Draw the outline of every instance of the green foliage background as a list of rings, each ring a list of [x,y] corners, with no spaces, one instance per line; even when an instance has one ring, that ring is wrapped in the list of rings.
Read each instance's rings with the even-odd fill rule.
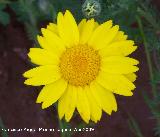
[[[160,82],[160,12],[152,5],[151,0],[97,0],[100,4],[102,9],[100,15],[93,17],[100,23],[110,19],[114,20],[114,23],[120,25],[121,30],[125,31],[128,35],[130,39],[134,39],[138,45],[144,45],[146,54],[149,71],[150,79],[149,83],[152,88],[152,97],[150,97],[146,94],[143,95],[146,102],[152,113],[152,116],[157,122],[154,129],[156,135],[160,136],[160,97],[158,89],[158,86]],[[86,17],[82,13],[82,4],[86,1],[82,0],[16,0],[12,1],[6,0],[0,0],[0,23],[6,27],[10,22],[10,16],[8,10],[12,11],[16,16],[16,20],[24,24],[28,38],[37,44],[36,36],[40,33],[40,28],[43,26],[41,25],[50,22],[56,22],[56,16],[59,11],[63,11],[63,12],[67,9],[71,10],[76,18],[77,22]],[[129,119],[129,126],[131,130],[137,137],[143,137],[143,135],[137,121],[128,113]],[[72,126],[67,124],[63,121],[60,121],[60,127]],[[62,134],[63,137],[72,136],[70,135]],[[2,136],[8,136],[3,133]],[[83,123],[79,125],[85,126]]]

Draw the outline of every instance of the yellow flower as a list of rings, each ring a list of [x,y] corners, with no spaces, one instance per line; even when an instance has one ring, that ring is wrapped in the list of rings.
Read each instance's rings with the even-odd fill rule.
[[[40,44],[41,48],[31,48],[29,54],[31,61],[39,66],[24,73],[24,77],[28,78],[24,84],[36,86],[44,85],[44,86],[37,99],[37,103],[42,103],[42,109],[46,108],[58,101],[58,107],[59,119],[65,118],[69,122],[76,108],[83,120],[87,123],[91,120],[95,122],[99,121],[102,114],[102,110],[111,115],[112,111],[117,111],[117,105],[115,97],[113,93],[125,96],[132,96],[132,92],[135,88],[134,82],[136,78],[135,72],[139,69],[137,68],[138,61],[127,56],[137,49],[132,40],[127,40],[127,36],[121,31],[119,31],[119,25],[112,26],[112,20],[108,21],[100,25],[92,19],[88,20],[84,19],[77,25],[74,18],[71,13],[67,10],[64,15],[60,12],[57,18],[57,24],[51,23],[47,26],[47,29],[42,28],[42,32],[43,36],[38,36],[38,40]]]

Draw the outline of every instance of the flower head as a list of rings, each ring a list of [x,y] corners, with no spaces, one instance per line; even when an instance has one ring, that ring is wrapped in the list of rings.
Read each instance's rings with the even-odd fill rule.
[[[125,96],[132,96],[132,92],[135,88],[134,82],[136,78],[135,72],[139,69],[137,68],[138,61],[127,56],[137,49],[132,40],[127,40],[127,36],[121,31],[119,31],[119,25],[112,26],[112,20],[108,21],[100,25],[92,19],[88,20],[84,19],[77,25],[74,18],[71,13],[67,10],[64,15],[60,12],[57,18],[57,24],[51,23],[48,25],[46,29],[42,28],[42,32],[43,36],[38,36],[38,41],[40,44],[41,48],[31,48],[29,54],[31,61],[39,66],[24,73],[24,77],[28,78],[24,84],[36,86],[44,85],[44,86],[37,99],[37,103],[42,103],[42,109],[46,108],[58,101],[58,107],[59,119],[65,118],[69,122],[76,108],[83,120],[88,123],[90,119],[95,122],[99,121],[102,114],[102,110],[111,115],[112,111],[117,111],[117,105],[115,97],[113,93]]]
[[[82,13],[86,16],[84,17],[89,18],[97,16],[101,13],[101,6],[99,1],[97,0],[87,0],[83,3],[82,8]]]

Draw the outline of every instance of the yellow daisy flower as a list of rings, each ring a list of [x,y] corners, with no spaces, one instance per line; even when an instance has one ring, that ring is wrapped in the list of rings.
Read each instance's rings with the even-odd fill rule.
[[[136,78],[135,72],[139,69],[137,68],[138,61],[127,56],[137,49],[132,40],[127,40],[127,36],[121,31],[119,31],[119,25],[112,26],[112,20],[108,21],[100,25],[92,19],[88,20],[84,19],[77,25],[75,20],[71,13],[67,10],[64,15],[60,11],[57,18],[57,24],[51,23],[48,25],[46,29],[42,28],[42,32],[43,36],[38,36],[38,41],[40,44],[41,48],[31,48],[28,55],[33,63],[39,65],[39,67],[34,68],[24,73],[24,77],[28,78],[24,84],[36,86],[44,85],[37,99],[37,103],[42,103],[42,109],[46,108],[58,101],[58,107],[59,119],[65,118],[69,122],[76,108],[83,120],[87,123],[91,120],[95,122],[99,121],[102,114],[102,110],[111,115],[112,111],[117,111],[117,105],[115,97],[113,93],[125,96],[132,96],[132,92],[135,88],[134,82]]]

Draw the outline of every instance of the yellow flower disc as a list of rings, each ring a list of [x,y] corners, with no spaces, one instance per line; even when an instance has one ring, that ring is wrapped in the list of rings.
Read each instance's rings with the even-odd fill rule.
[[[60,59],[60,65],[59,63],[61,74],[62,72],[62,77],[70,84],[74,85],[75,86],[83,86],[88,85],[95,79],[98,74],[100,67],[100,57],[98,53],[99,52],[95,50],[91,47],[87,46],[74,46],[74,47],[66,49],[66,50],[62,55]]]

